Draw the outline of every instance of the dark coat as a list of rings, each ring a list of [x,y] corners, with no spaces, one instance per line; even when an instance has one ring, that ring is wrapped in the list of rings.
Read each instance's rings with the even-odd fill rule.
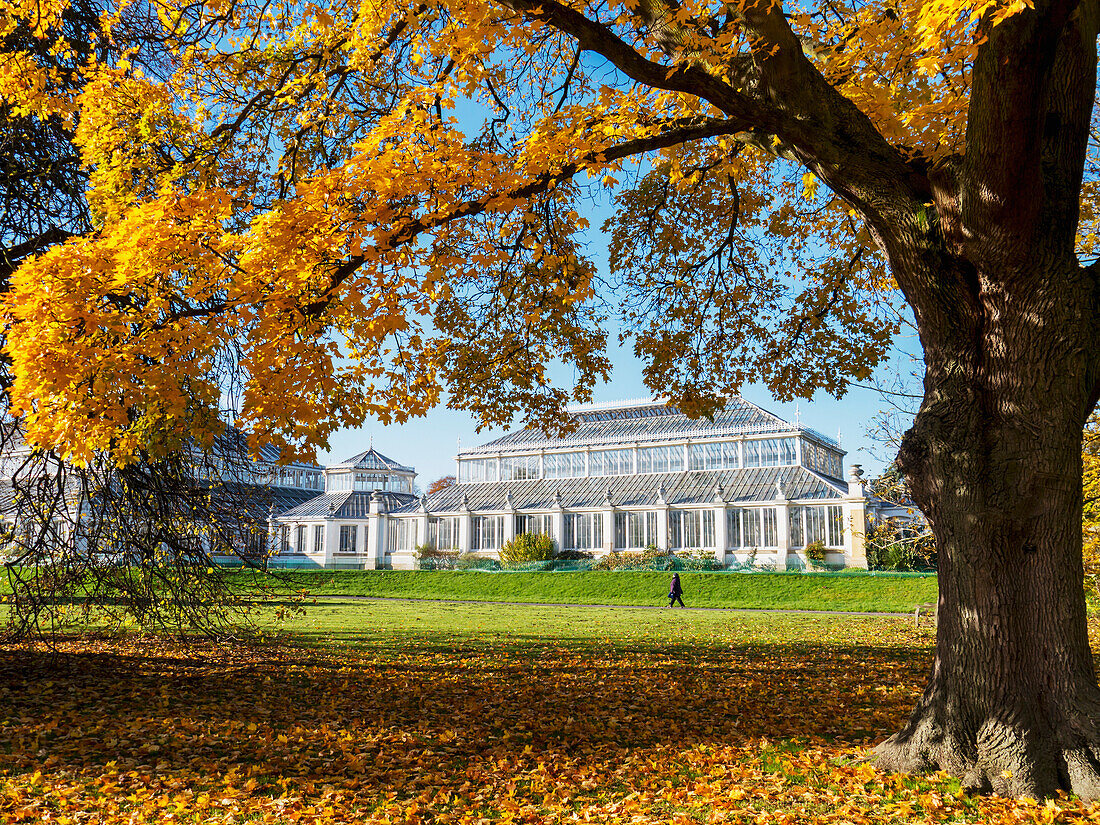
[[[678,575],[674,575],[670,585],[670,596],[677,596],[682,594],[682,589]]]

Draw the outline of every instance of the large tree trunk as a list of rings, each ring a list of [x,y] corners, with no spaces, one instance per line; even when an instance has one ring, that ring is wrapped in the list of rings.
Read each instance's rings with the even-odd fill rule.
[[[962,336],[959,329],[922,330],[927,365],[925,401],[898,457],[918,503],[931,520],[939,549],[939,606],[936,656],[929,685],[905,729],[877,747],[877,764],[900,771],[943,769],[962,777],[967,786],[1014,796],[1046,796],[1063,787],[1089,799],[1100,799],[1100,695],[1087,636],[1081,548],[1081,431],[1094,400],[1086,378],[1096,336],[1095,320],[1082,311],[1090,302],[1076,262],[1065,261],[1017,293],[991,288],[992,280],[978,272],[980,320]]]

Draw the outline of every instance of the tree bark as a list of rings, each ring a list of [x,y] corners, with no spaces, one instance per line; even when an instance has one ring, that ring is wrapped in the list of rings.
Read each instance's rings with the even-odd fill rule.
[[[981,318],[976,326],[921,330],[927,361],[924,402],[898,456],[902,471],[910,480],[915,501],[931,520],[939,551],[939,605],[936,654],[930,682],[905,729],[876,748],[876,761],[884,768],[907,771],[942,769],[962,777],[966,787],[1013,796],[1047,797],[1061,787],[1086,799],[1100,799],[1100,695],[1087,635],[1081,547],[1081,431],[1095,400],[1090,377],[1097,333],[1088,274],[1072,261],[1062,261],[1031,277],[1027,291],[1008,292],[980,270],[973,275]]]

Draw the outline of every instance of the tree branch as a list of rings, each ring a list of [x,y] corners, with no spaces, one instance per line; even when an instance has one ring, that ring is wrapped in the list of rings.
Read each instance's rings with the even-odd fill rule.
[[[462,203],[444,214],[412,219],[398,226],[379,247],[379,251],[390,251],[415,240],[419,235],[457,220],[473,217],[488,210],[494,201],[513,201],[524,200],[547,191],[562,181],[570,179],[594,164],[618,160],[691,141],[726,135],[737,135],[747,124],[731,119],[688,122],[678,120],[659,134],[627,141],[612,147],[591,151],[551,172],[543,173],[522,186],[507,192],[499,192]],[[333,271],[329,285],[317,300],[301,308],[304,315],[311,318],[319,316],[330,303],[335,289],[366,262],[366,256],[351,256]]]

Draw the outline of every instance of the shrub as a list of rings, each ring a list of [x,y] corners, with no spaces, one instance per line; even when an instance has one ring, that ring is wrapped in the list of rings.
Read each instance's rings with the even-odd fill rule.
[[[458,550],[439,550],[434,543],[427,542],[416,546],[415,551],[415,556],[418,562],[418,569],[431,571],[436,570],[452,570],[456,567],[459,554]]]
[[[592,552],[575,549],[559,549],[553,554],[552,559],[556,561],[558,560],[567,561],[579,561],[592,559],[594,555]]]
[[[817,540],[806,545],[805,549],[805,553],[811,567],[815,569],[822,569],[825,567],[826,555],[826,549],[823,541]]]
[[[472,552],[467,552],[459,554],[456,561],[455,569],[462,570],[497,570],[501,568],[501,564],[495,559]]]
[[[678,554],[661,549],[654,545],[650,545],[643,551],[613,551],[603,557],[590,568],[594,570],[640,570],[673,571],[689,570],[693,571],[716,570],[724,569],[723,563],[714,557],[713,553],[707,550],[687,551]]]
[[[511,567],[538,561],[547,561],[553,557],[555,549],[555,543],[550,536],[540,533],[521,533],[505,544],[500,552],[501,562],[505,565]]]
[[[879,521],[869,520],[865,540],[866,552],[869,570],[920,571],[935,570],[937,565],[937,554],[934,537],[926,527],[904,523],[890,519]]]
[[[703,549],[676,554],[682,569],[697,571],[712,571],[725,569],[724,563],[716,558],[712,551]]]
[[[663,569],[663,561],[668,558],[668,554],[651,544],[643,551],[629,551],[621,552],[614,550],[599,560],[591,569],[600,570],[628,570],[651,569]],[[662,564],[660,568],[655,564]]]

